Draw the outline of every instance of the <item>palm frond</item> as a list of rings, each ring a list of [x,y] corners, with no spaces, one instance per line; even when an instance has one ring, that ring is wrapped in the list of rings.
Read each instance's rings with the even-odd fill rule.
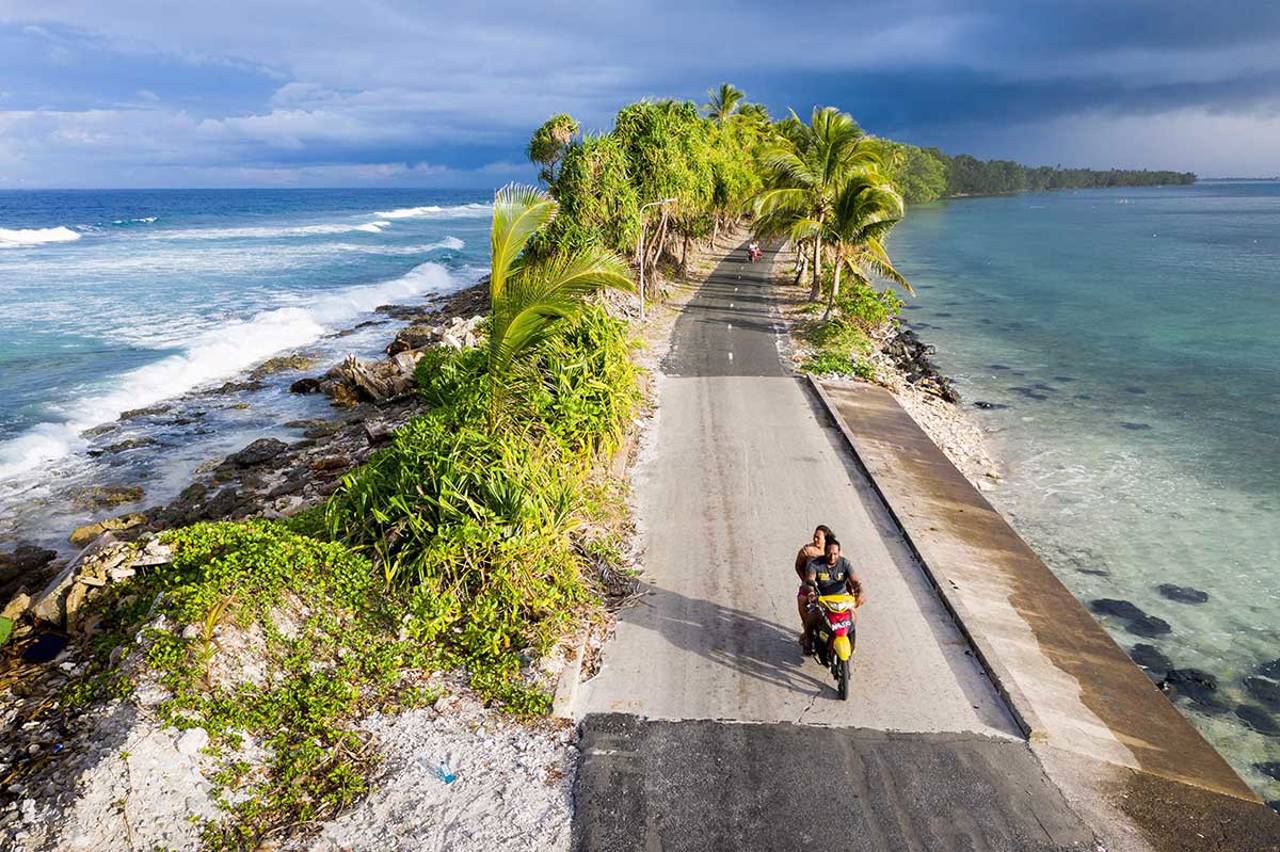
[[[493,376],[503,376],[521,352],[545,338],[557,321],[575,315],[584,296],[605,288],[634,290],[629,268],[624,261],[612,254],[586,249],[554,256],[549,260],[521,267],[509,280],[501,297],[493,303],[493,322],[489,337],[490,371]]]
[[[858,259],[858,264],[865,269],[884,279],[891,281],[901,286],[913,295],[915,291],[909,282],[894,266],[880,239],[869,239],[864,243],[862,251]]]
[[[491,296],[498,297],[505,288],[507,280],[514,270],[521,253],[532,235],[554,217],[558,204],[544,192],[534,187],[513,184],[505,186],[495,194],[491,238]]]

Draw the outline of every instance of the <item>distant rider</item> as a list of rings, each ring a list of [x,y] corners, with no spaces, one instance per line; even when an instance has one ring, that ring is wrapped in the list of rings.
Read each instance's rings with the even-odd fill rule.
[[[810,599],[815,605],[807,609],[806,628],[806,653],[812,653],[811,643],[807,640],[811,635],[811,628],[816,627],[814,621],[818,616],[815,597],[845,593],[857,596],[855,607],[860,607],[865,601],[864,586],[850,562],[842,556],[840,542],[831,535],[825,539],[823,556],[812,559],[807,563],[805,571],[805,582],[810,591]],[[856,611],[853,616],[856,626]]]

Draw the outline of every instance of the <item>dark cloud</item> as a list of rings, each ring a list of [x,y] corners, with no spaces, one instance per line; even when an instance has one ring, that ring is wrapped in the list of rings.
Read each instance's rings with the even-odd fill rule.
[[[529,130],[552,111],[569,110],[589,128],[607,129],[618,106],[641,95],[701,98],[706,87],[730,79],[777,113],[828,102],[849,109],[867,129],[924,144],[939,143],[985,156],[1060,157],[1063,122],[1087,126],[1121,146],[1079,148],[1088,165],[1104,166],[1150,152],[1113,130],[1143,116],[1178,135],[1193,122],[1221,123],[1260,136],[1217,147],[1200,126],[1171,151],[1213,171],[1275,170],[1266,136],[1280,130],[1280,3],[1249,0],[1209,8],[1186,0],[1038,3],[1003,0],[908,0],[904,3],[822,2],[789,9],[759,0],[601,2],[591,6],[499,2],[434,8],[409,0],[384,0],[376,5],[321,4],[301,15],[294,4],[255,0],[162,6],[157,0],[7,0],[0,12],[0,180],[100,182],[106,176],[155,174],[154,181],[214,180],[238,167],[266,172],[370,166],[362,175],[429,174],[443,183],[500,163],[519,162]]]

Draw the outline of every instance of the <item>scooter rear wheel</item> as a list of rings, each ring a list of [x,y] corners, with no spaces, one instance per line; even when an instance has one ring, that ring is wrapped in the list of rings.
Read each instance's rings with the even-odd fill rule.
[[[848,699],[849,685],[849,665],[847,660],[838,660],[837,686],[839,699],[843,701]]]

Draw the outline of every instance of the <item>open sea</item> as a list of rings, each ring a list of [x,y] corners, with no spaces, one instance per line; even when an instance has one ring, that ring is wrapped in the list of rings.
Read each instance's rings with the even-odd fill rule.
[[[290,381],[325,370],[348,353],[373,358],[391,338],[398,324],[374,308],[454,291],[478,279],[488,264],[489,193],[405,190],[0,191],[0,550],[19,540],[66,548],[66,533],[89,520],[167,501],[186,485],[194,468],[262,436],[298,439],[302,432],[279,424],[326,413],[327,400],[287,393]],[[319,359],[312,370],[267,377],[262,388],[219,388],[272,355],[299,351]],[[92,485],[141,484],[147,492],[137,505],[95,511],[73,496]]]
[[[914,207],[891,238],[891,253],[919,293],[905,314],[923,340],[937,347],[937,365],[955,379],[967,406],[989,434],[991,450],[1006,465],[1007,480],[988,496],[1080,599],[1125,599],[1168,624],[1169,632],[1137,636],[1124,619],[1102,618],[1120,645],[1152,644],[1177,667],[1202,669],[1217,678],[1216,706],[1177,703],[1266,800],[1280,799],[1280,783],[1262,773],[1254,764],[1280,761],[1280,684],[1262,677],[1262,665],[1280,658],[1280,182],[1204,182],[1184,187],[1071,191],[954,200]],[[1159,590],[1166,583],[1207,593],[1204,603],[1179,602]]]

